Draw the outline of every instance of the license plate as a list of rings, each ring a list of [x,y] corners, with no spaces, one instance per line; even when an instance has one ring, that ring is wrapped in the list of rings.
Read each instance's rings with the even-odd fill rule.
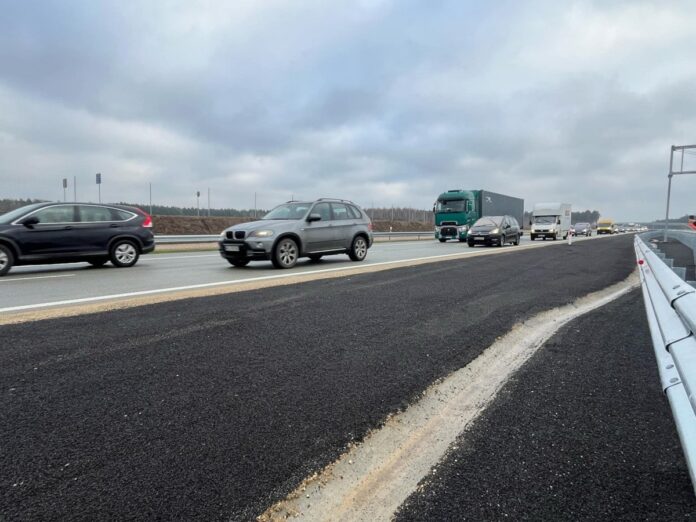
[[[225,245],[225,247],[224,247],[226,251],[236,252],[240,251],[240,249],[239,245]]]
[[[475,235],[474,240],[483,240],[486,238],[482,236],[476,236]]]

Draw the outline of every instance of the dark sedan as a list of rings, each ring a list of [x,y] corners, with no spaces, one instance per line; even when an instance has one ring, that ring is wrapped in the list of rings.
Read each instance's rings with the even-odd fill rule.
[[[0,276],[4,275],[15,265],[43,264],[73,262],[87,262],[95,266],[101,266],[110,261],[115,267],[129,267],[135,265],[140,255],[153,251],[155,247],[151,216],[138,208],[118,205],[102,205],[82,203],[40,203],[20,208],[0,216]]]
[[[506,214],[505,216],[493,216],[483,217],[476,221],[469,231],[467,238],[468,246],[472,247],[479,243],[488,246],[496,245],[501,247],[507,243],[519,244],[522,233],[519,224],[515,218]]]

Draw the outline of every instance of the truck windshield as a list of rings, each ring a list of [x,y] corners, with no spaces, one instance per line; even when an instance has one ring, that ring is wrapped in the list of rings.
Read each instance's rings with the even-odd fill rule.
[[[534,219],[534,223],[539,224],[555,224],[557,219],[557,216],[535,216]]]
[[[446,201],[442,200],[438,200],[436,208],[437,212],[466,212],[466,204],[467,200],[462,199],[460,200],[450,200]]]

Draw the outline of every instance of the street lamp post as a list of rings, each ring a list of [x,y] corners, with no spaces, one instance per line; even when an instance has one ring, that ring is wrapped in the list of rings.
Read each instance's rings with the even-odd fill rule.
[[[196,192],[197,202],[197,216],[200,217],[200,206],[199,202],[200,196],[200,191],[198,191]]]

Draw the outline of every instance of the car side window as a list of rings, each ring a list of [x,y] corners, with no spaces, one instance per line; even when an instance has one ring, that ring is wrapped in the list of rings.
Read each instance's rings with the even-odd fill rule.
[[[105,222],[119,220],[109,208],[93,206],[79,206],[80,216],[82,222],[92,223],[93,222]]]
[[[327,221],[331,220],[331,211],[329,203],[318,203],[313,207],[312,213],[319,214],[322,221]]]
[[[333,219],[338,220],[344,220],[351,219],[351,216],[349,214],[347,206],[345,204],[337,203],[332,203]]]
[[[354,219],[362,219],[362,215],[359,209],[351,205],[347,205],[348,211],[349,211],[349,215]]]
[[[40,224],[75,223],[75,205],[59,205],[46,208],[36,212],[33,216],[37,217]]]

